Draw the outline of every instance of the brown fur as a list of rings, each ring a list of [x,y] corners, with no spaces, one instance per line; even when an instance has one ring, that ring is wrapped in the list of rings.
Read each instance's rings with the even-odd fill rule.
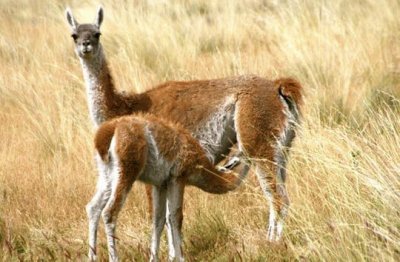
[[[101,85],[97,88],[104,93],[100,98],[99,104],[101,104],[102,109],[104,116],[104,120],[111,119],[120,116],[132,114],[132,112],[143,112],[148,111],[151,105],[151,101],[146,94],[127,94],[116,91],[106,60],[101,69],[99,76]]]
[[[162,158],[172,163],[176,166],[177,176],[181,176],[182,180],[187,184],[196,186],[207,192],[218,194],[224,193],[236,189],[239,183],[237,175],[233,172],[222,172],[216,169],[207,157],[203,149],[193,137],[183,128],[179,125],[158,118],[152,115],[145,115],[127,116],[108,121],[101,125],[96,133],[95,140],[95,146],[97,151],[103,160],[108,163],[108,153],[111,141],[114,135],[117,142],[117,154],[120,160],[122,166],[121,175],[121,183],[132,183],[145,168],[148,150],[149,147],[145,132],[146,126],[152,135],[156,143],[159,154]]]
[[[243,105],[243,116],[248,116],[250,112],[254,117],[252,132],[256,131],[256,137],[262,132],[261,140],[265,141],[264,133],[270,136],[275,134],[276,128],[280,129],[276,123],[285,120],[282,112],[283,106],[279,98],[278,86],[283,94],[293,98],[299,108],[302,104],[301,85],[294,79],[286,78],[270,81],[257,76],[241,76],[221,79],[189,81],[185,82],[173,81],[164,83],[140,94],[118,93],[114,86],[107,66],[102,69],[102,75],[106,75],[106,80],[99,88],[104,94],[104,114],[106,120],[116,117],[141,112],[148,112],[181,124],[192,132],[196,130],[203,124],[219,105],[223,104],[225,98],[231,95],[235,97],[238,103]],[[261,143],[252,143],[257,147]]]

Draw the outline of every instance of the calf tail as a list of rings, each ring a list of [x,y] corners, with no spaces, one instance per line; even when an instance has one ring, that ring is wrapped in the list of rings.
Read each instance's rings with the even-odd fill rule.
[[[96,133],[94,141],[95,143],[95,147],[97,151],[104,163],[108,163],[110,159],[109,150],[112,138],[113,138],[115,131],[117,123],[116,121],[108,121],[101,125],[98,129]]]

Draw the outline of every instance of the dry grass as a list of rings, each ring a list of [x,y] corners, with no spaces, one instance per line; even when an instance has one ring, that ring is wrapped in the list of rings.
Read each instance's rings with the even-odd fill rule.
[[[103,41],[119,89],[140,91],[167,79],[187,79],[210,78],[247,73],[252,73],[268,77],[293,76],[302,81],[307,93],[307,106],[300,136],[293,149],[289,170],[288,187],[292,204],[282,244],[272,245],[266,241],[267,210],[266,203],[254,178],[250,177],[241,189],[225,196],[213,196],[190,188],[186,194],[184,234],[186,255],[189,261],[222,261],[241,260],[248,261],[281,260],[400,261],[400,22],[398,14],[400,4],[396,0],[336,1],[255,1],[204,1],[136,1],[132,4],[104,0],[105,14]],[[92,127],[88,115],[83,79],[64,17],[65,1],[53,1],[3,0],[0,5],[0,256],[5,260],[78,260],[86,257],[86,218],[84,207],[93,191],[96,177],[92,154]],[[143,185],[134,187],[119,221],[118,237],[120,254],[125,259],[146,260],[150,234]],[[93,1],[71,1],[70,5],[80,21],[93,21],[97,3]],[[107,258],[104,234],[100,232],[100,257]],[[162,256],[166,258],[165,243]]]

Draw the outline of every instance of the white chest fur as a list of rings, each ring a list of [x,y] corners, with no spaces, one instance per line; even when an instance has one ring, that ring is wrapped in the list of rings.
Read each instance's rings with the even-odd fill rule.
[[[96,127],[106,120],[104,102],[105,104],[105,97],[104,90],[106,83],[101,83],[101,76],[104,65],[104,59],[101,55],[100,57],[95,57],[91,59],[80,59],[82,67],[86,88],[86,92],[88,100],[88,105],[90,113],[91,118]]]

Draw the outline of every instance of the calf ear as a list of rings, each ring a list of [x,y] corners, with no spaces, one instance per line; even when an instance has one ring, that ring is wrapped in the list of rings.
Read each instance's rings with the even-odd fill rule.
[[[76,30],[76,29],[78,25],[78,23],[73,16],[71,9],[68,7],[67,7],[65,12],[67,20],[72,30]]]
[[[96,24],[99,29],[103,21],[104,14],[102,6],[99,6],[97,13],[96,20],[95,19],[95,24]]]

